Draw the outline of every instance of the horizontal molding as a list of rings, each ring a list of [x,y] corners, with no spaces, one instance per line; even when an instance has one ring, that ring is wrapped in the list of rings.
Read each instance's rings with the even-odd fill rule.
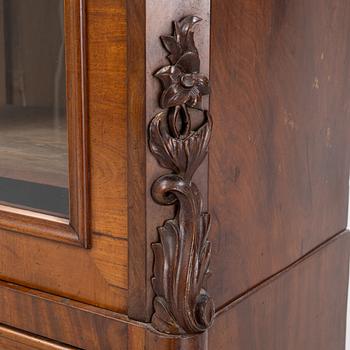
[[[108,349],[112,343],[115,350],[158,350],[166,348],[180,348],[184,350],[190,350],[207,349],[208,333],[206,332],[201,335],[189,336],[170,336],[159,333],[148,323],[142,323],[129,319],[126,315],[99,308],[61,297],[24,287],[11,283],[0,281],[0,300],[7,301],[0,303],[0,323],[30,333],[65,344],[84,349],[92,348],[101,349]],[[229,303],[217,312],[215,318],[220,318],[244,301],[285,274],[297,267],[337,241],[341,240],[348,245],[350,236],[348,230],[338,234],[284,270],[273,276],[239,298]],[[211,332],[216,332],[215,321],[213,326],[209,331],[209,342]]]
[[[6,349],[14,349],[18,346],[21,348],[36,350],[71,350],[78,349],[72,347],[57,343],[44,338],[33,335],[29,333],[20,331],[16,329],[6,326],[0,324],[0,346],[5,346]]]
[[[18,329],[61,343],[83,349],[143,350],[152,350],[171,349],[196,350],[200,349],[207,350],[207,334],[184,337],[176,336],[167,336],[154,330],[150,324],[133,321],[124,315],[39,291],[19,286],[15,284],[0,281],[0,300],[7,301],[0,303],[0,324]]]
[[[216,318],[223,313],[227,312],[248,298],[255,293],[272,283],[278,278],[292,270],[324,249],[328,246],[334,243],[338,240],[347,238],[347,245],[350,245],[350,230],[345,230],[336,234],[326,241],[319,245],[296,261],[289,265],[284,268],[243,293],[238,297],[234,299],[229,301],[216,310]]]

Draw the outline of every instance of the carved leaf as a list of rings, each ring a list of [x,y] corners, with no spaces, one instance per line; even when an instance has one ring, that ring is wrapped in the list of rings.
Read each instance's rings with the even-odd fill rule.
[[[175,22],[175,33],[177,40],[180,44],[184,52],[188,51],[197,52],[196,45],[195,47],[194,37],[192,29],[194,25],[203,20],[199,17],[195,16],[188,16],[178,22]]]
[[[212,120],[210,114],[206,113],[208,121],[196,131],[191,132],[189,136],[183,139],[173,138],[169,133],[167,125],[167,117],[165,113],[159,113],[152,121],[150,125],[150,149],[162,167],[173,170],[176,173],[187,179],[190,179],[204,159],[208,151],[208,147],[210,139],[212,126]]]
[[[173,316],[168,309],[168,304],[165,299],[160,297],[156,297],[154,301],[154,306],[155,312],[152,317],[152,324],[156,326],[157,330],[161,332],[173,334],[185,334],[186,332],[177,324],[176,320]]]
[[[198,54],[193,52],[186,52],[180,57],[176,63],[176,66],[180,67],[181,70],[186,73],[198,73],[200,69],[200,62]]]
[[[170,54],[168,58],[173,65],[178,61],[181,56],[183,52],[182,48],[179,42],[177,42],[176,37],[170,36],[161,36],[162,43]]]
[[[161,97],[160,104],[162,108],[169,108],[174,107],[180,105],[186,104],[190,98],[190,94],[191,90],[185,89],[179,84],[175,84],[170,86],[163,92],[163,93]]]
[[[161,107],[170,109],[156,115],[151,121],[149,131],[149,142],[150,150],[162,167],[168,169],[172,172],[157,179],[152,185],[152,197],[160,205],[177,205],[175,218],[165,221],[164,225],[158,228],[159,241],[152,244],[155,259],[152,283],[155,295],[152,324],[159,331],[172,334],[183,334],[203,332],[212,324],[215,308],[212,300],[204,288],[209,272],[209,265],[211,253],[211,244],[208,239],[210,224],[210,215],[204,212],[201,193],[191,179],[206,156],[212,131],[212,119],[208,111],[204,111],[206,121],[196,130],[192,130],[191,113],[188,107],[195,107],[202,97],[209,93],[209,80],[200,72],[200,60],[194,40],[193,26],[201,20],[198,16],[189,16],[176,23],[174,35],[161,37],[163,44],[170,54],[168,57],[172,65],[161,68],[154,75],[162,81],[164,89],[160,103]]]
[[[159,70],[153,75],[159,79],[160,79],[165,89],[166,89],[173,84],[177,84],[179,81],[180,77],[182,73],[180,69],[178,67],[174,66],[165,66]]]
[[[163,176],[156,181],[152,188],[152,194],[158,203],[169,204],[168,197],[170,193],[178,199],[178,210],[174,219],[166,221],[164,225],[158,229],[161,242],[153,244],[155,254],[154,277],[152,281],[156,295],[157,308],[152,323],[162,331],[174,333],[175,331],[173,320],[178,325],[177,334],[181,334],[182,330],[192,333],[200,332],[210,325],[214,314],[212,302],[203,288],[208,270],[211,249],[211,245],[208,240],[209,222],[209,215],[202,212],[202,200],[197,187],[192,183],[186,182],[179,175],[172,174]]]

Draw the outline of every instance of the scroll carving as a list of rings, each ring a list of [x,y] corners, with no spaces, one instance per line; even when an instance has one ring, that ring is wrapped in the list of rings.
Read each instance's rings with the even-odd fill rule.
[[[168,57],[170,64],[157,71],[155,75],[161,82],[164,88],[160,100],[160,105],[164,110],[152,119],[149,129],[149,147],[161,167],[168,169],[172,172],[162,176],[154,182],[151,191],[153,199],[160,205],[174,205],[176,209],[175,217],[165,222],[163,226],[158,228],[159,242],[152,244],[155,259],[152,283],[155,294],[152,324],[159,331],[170,334],[191,334],[203,332],[211,325],[214,314],[214,303],[204,288],[209,272],[209,264],[211,253],[211,244],[208,240],[210,221],[210,215],[203,210],[203,203],[200,191],[192,179],[196,171],[206,157],[212,130],[212,119],[209,112],[201,109],[201,98],[210,93],[208,77],[200,73],[200,58],[195,44],[193,28],[201,19],[195,16],[189,16],[174,24],[174,34],[170,36],[162,36],[161,40],[169,53]],[[203,113],[203,122],[199,128],[193,129],[191,113],[196,109]]]

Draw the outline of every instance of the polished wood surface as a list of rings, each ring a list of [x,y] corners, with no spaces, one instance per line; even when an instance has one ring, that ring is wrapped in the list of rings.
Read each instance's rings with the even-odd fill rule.
[[[129,253],[130,278],[129,283],[129,316],[142,321],[150,321],[153,310],[153,301],[154,295],[151,284],[151,280],[153,273],[153,253],[151,249],[143,249],[158,241],[157,227],[162,225],[166,219],[173,215],[173,209],[159,205],[153,201],[150,190],[155,179],[163,174],[164,170],[160,167],[148,148],[147,125],[155,114],[160,111],[159,102],[161,86],[153,74],[157,69],[166,63],[164,56],[164,49],[159,37],[172,32],[172,21],[194,13],[204,19],[196,34],[199,36],[198,48],[202,59],[201,66],[201,71],[208,76],[209,70],[210,1],[206,0],[153,1],[139,0],[131,0],[126,2],[128,7],[128,41],[129,55],[128,59],[129,91],[129,99],[128,103],[129,113],[129,213],[129,238],[130,242]],[[207,197],[207,160],[205,160],[194,178],[204,198],[204,206],[206,209]],[[203,107],[207,106],[208,101],[204,101]],[[197,118],[194,125],[198,126]]]
[[[91,213],[91,250],[17,233],[13,231],[25,231],[30,222],[13,219],[14,213],[8,213],[14,225],[0,231],[0,278],[20,284],[121,312],[127,312],[128,266],[126,172],[126,80],[126,17],[124,2],[116,0],[94,1],[87,1],[86,26],[89,39],[87,45],[87,78],[86,85],[88,105],[89,136],[90,178],[91,195],[90,199]],[[40,232],[46,235],[50,227],[48,221],[44,221]],[[55,222],[53,228],[65,238],[60,222]],[[81,48],[75,42],[77,53]]]
[[[346,228],[349,168],[349,136],[350,125],[349,110],[350,74],[349,65],[350,3],[346,0],[329,1],[325,0],[266,1],[250,0],[212,0],[212,18],[211,73],[212,89],[210,109],[214,119],[214,129],[210,152],[209,202],[212,219],[211,238],[213,242],[212,276],[209,280],[209,292],[213,294],[218,306],[223,305],[290,264],[327,239]]]
[[[149,294],[151,293],[145,271],[149,270],[149,252],[145,248],[149,243],[146,234],[146,214],[145,199],[148,194],[145,175],[146,165],[145,153],[147,148],[147,140],[145,110],[146,103],[144,94],[146,74],[146,67],[144,63],[146,43],[144,39],[145,21],[145,0],[128,0],[127,5],[127,26],[128,48],[127,63],[128,85],[128,155],[128,212],[128,241],[129,245],[128,256],[129,267],[128,284],[128,314],[130,318],[143,321],[150,317]]]
[[[83,349],[127,350],[229,350],[233,348],[250,350],[278,350],[282,349],[301,350],[343,350],[344,343],[347,291],[347,280],[349,271],[350,233],[346,232],[327,242],[290,267],[236,301],[227,305],[217,313],[213,326],[209,330],[209,336],[205,333],[201,335],[187,337],[182,336],[170,337],[155,331],[148,325],[130,320],[126,316],[60,297],[22,287],[8,283],[0,282],[0,298],[7,303],[0,303],[0,322],[60,342]]]
[[[92,231],[106,234],[114,238],[121,238],[126,239],[128,235],[127,226],[127,159],[126,155],[127,149],[127,86],[126,63],[127,48],[126,27],[126,4],[124,0],[91,0],[87,2],[88,60],[88,99],[90,142],[89,146],[90,152],[91,209],[92,213]]]
[[[248,0],[177,0],[87,0],[86,4],[86,75],[81,92],[85,97],[88,134],[87,159],[89,194],[91,239],[89,248],[23,234],[27,224],[13,218],[13,228],[0,229],[0,325],[20,333],[8,340],[6,346],[26,347],[15,343],[28,331],[31,338],[87,350],[256,350],[340,350],[344,344],[346,291],[348,278],[349,234],[341,233],[346,225],[349,158],[349,94],[348,46],[350,6],[345,0],[337,0],[331,5],[325,0],[266,1]],[[193,179],[203,196],[204,210],[209,209],[212,215],[211,239],[213,243],[210,277],[205,287],[214,298],[216,310],[213,326],[202,334],[173,336],[157,332],[150,323],[154,311],[152,283],[154,260],[151,244],[160,240],[156,229],[175,214],[174,208],[160,206],[152,200],[151,184],[165,173],[149,151],[147,125],[159,109],[160,86],[152,73],[167,63],[159,36],[173,32],[171,22],[192,14],[205,19],[196,32],[203,73],[211,77],[211,99],[203,103],[213,114],[214,128],[209,153]],[[200,125],[196,114],[194,127]]]
[[[86,4],[85,0],[65,0],[64,4],[65,26],[65,49],[66,81],[68,141],[69,187],[70,202],[69,225],[68,230],[73,230],[78,237],[78,241],[83,248],[88,248],[91,243],[91,224],[90,211],[89,156],[88,151],[89,125],[87,105],[87,79],[86,34]]]
[[[72,350],[77,349],[72,347],[63,345],[49,340],[26,333],[4,326],[0,326],[0,346],[2,350]]]
[[[0,324],[10,324],[14,327],[47,338],[85,350],[181,350],[207,350],[207,334],[187,336],[169,336],[155,331],[150,325],[132,321],[124,315],[91,306],[71,300],[7,283],[0,282],[0,300],[6,300],[6,303],[0,303]],[[23,313],[23,308],[32,311]],[[17,341],[21,339],[16,336]]]
[[[220,311],[216,318],[215,323],[209,334],[209,349],[222,350],[242,349],[247,350],[311,350],[345,350],[345,333],[347,301],[347,282],[349,274],[350,233],[347,232],[328,242],[305,259],[292,266],[286,271],[276,276]]]
[[[28,210],[24,216],[23,210],[16,212],[10,207],[6,208],[2,207],[0,228],[81,246],[87,248],[90,243],[90,213],[89,198],[87,140],[88,134],[86,108],[86,87],[85,76],[86,72],[85,59],[85,4],[83,0],[79,1],[66,0],[64,17],[67,84],[67,123],[63,123],[64,130],[59,131],[61,138],[55,135],[54,140],[60,144],[61,162],[61,177],[62,179],[62,166],[66,177],[65,182],[69,174],[69,218],[66,222],[60,221],[59,229],[57,229],[57,220],[44,220]],[[30,125],[22,124],[25,129],[23,135],[18,127],[14,130],[17,134],[17,145],[19,138],[21,148],[25,147],[29,140],[32,145],[41,141],[45,142],[44,137],[50,137],[50,133],[45,134],[45,124],[41,122],[40,128],[35,129],[39,115],[33,120],[27,115]],[[26,162],[19,163],[19,168],[28,172],[33,171],[32,176],[37,176],[37,182],[41,182],[38,161],[42,163],[40,167],[50,167],[50,161],[45,161],[45,153],[42,157],[31,163],[31,169],[26,168]],[[2,143],[2,152],[6,155],[2,165],[5,169],[9,166],[7,157],[11,154]],[[29,67],[29,74],[39,74],[38,64],[33,68],[31,62],[25,62]],[[32,103],[38,103],[35,99],[35,92],[33,96],[30,87],[28,99],[33,99]],[[13,152],[15,137],[12,135],[13,139],[8,145]],[[16,116],[10,121],[13,128],[18,122]],[[2,125],[6,126],[7,112],[2,117]],[[2,130],[8,138],[12,136],[4,126]],[[25,149],[22,156],[28,158],[29,149]],[[67,141],[68,143],[69,173],[67,167]],[[14,161],[21,162],[21,157],[15,157]],[[9,173],[10,177],[18,175]],[[35,50],[40,52],[40,46]],[[3,142],[9,141],[3,137]],[[47,147],[49,147],[48,140],[46,139]],[[33,134],[33,127],[37,132]],[[40,89],[45,90],[45,85]],[[51,158],[56,154],[50,154]],[[42,229],[46,224],[46,230]],[[12,110],[11,115],[16,112]],[[48,6],[44,1],[43,5]],[[13,170],[10,166],[9,171]],[[31,111],[35,113],[35,109]]]

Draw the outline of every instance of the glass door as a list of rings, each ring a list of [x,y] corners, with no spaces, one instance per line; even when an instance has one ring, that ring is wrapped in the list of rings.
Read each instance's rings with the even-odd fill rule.
[[[0,202],[6,205],[68,218],[69,214],[68,137],[67,133],[65,47],[64,22],[64,0],[2,0],[0,18]]]
[[[0,0],[0,228],[12,231],[81,246],[88,248],[90,239],[88,157],[88,122],[86,113],[85,26],[85,0]]]

